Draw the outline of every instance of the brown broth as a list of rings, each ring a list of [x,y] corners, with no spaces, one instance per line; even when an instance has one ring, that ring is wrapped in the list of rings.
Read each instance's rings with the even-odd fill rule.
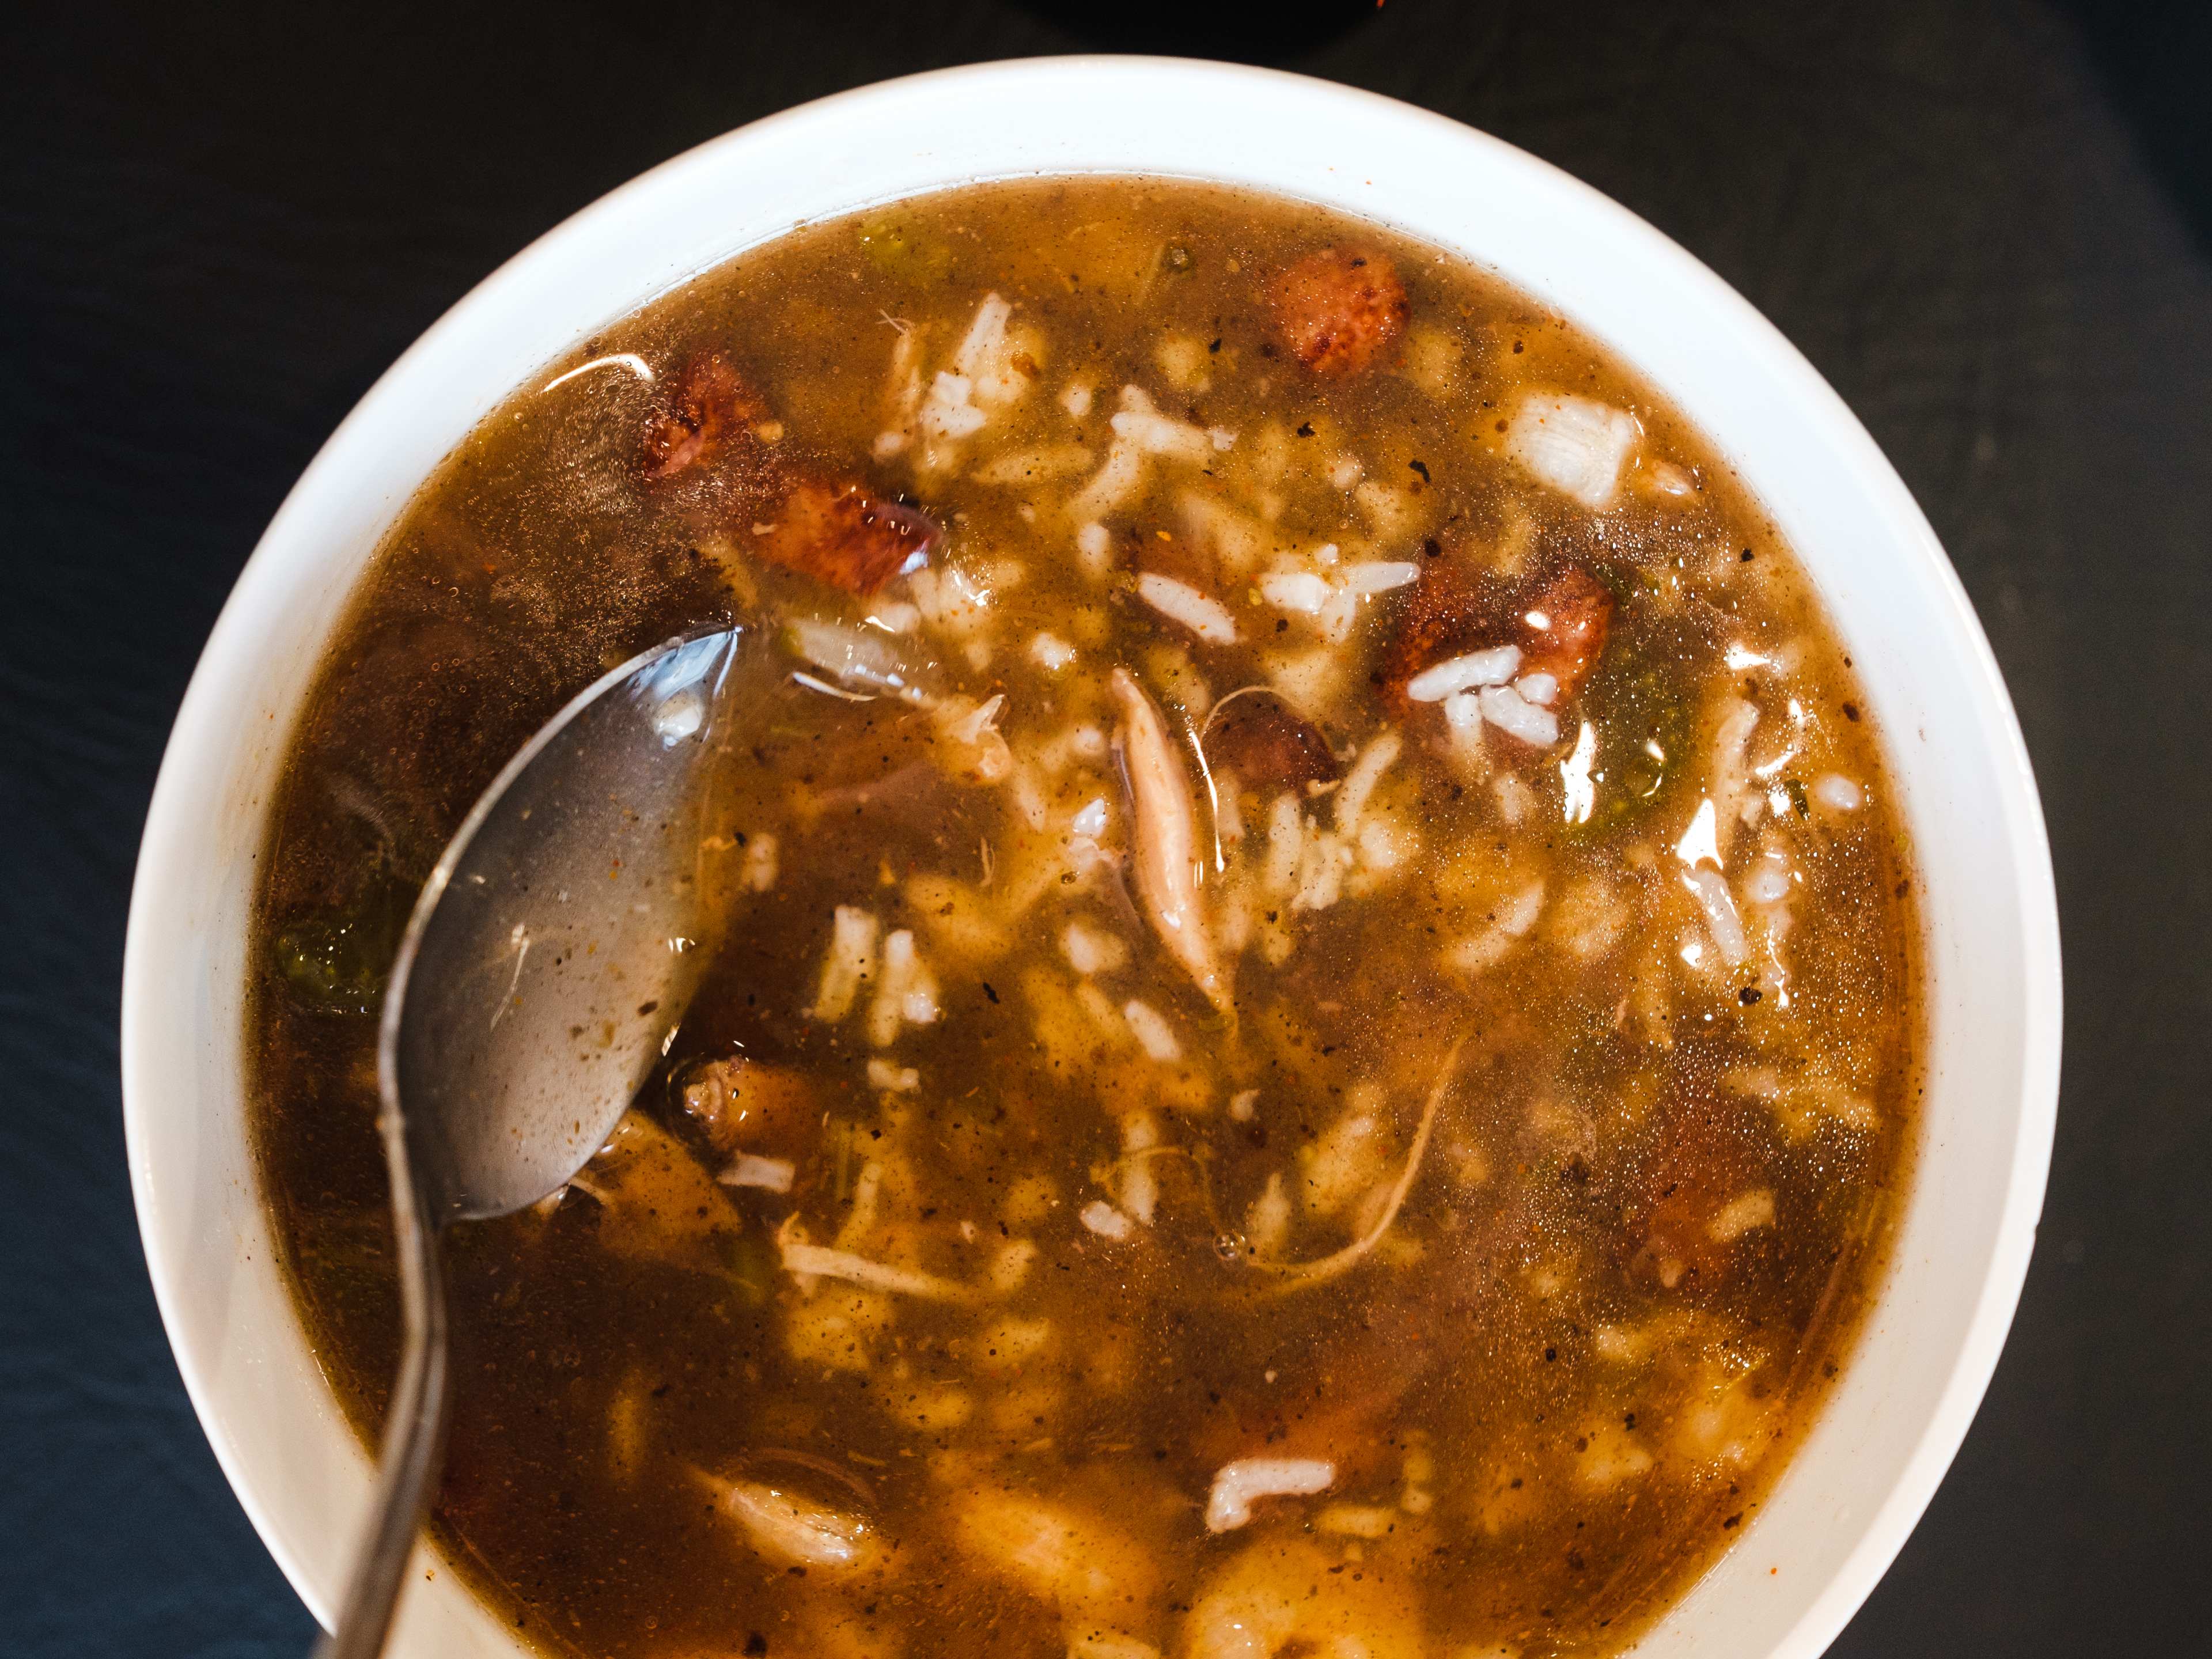
[[[1218,1654],[1234,1618],[1294,1653],[1351,1632],[1375,1655],[1610,1652],[1663,1612],[1753,1515],[1838,1369],[1875,1286],[1909,1158],[1921,1031],[1911,862],[1849,663],[1786,548],[1708,446],[1612,356],[1498,281],[1411,242],[1297,205],[1198,186],[1105,179],[981,187],[801,232],[702,276],[605,331],[488,418],[422,489],[372,566],[305,708],[268,836],[250,1024],[262,1171],[311,1340],[356,1429],[373,1437],[396,1353],[396,1295],[375,1112],[373,1008],[412,891],[473,799],[541,720],[611,664],[708,617],[757,622],[771,665],[724,769],[726,856],[750,893],[734,938],[622,1135],[556,1206],[451,1235],[456,1404],[434,1529],[449,1558],[517,1630],[551,1651],[596,1655]],[[1114,740],[1133,743],[1113,667],[1141,684],[1196,794],[1200,908],[1220,993],[1163,944]],[[774,561],[795,477],[853,482],[926,507],[946,532],[930,568],[862,599]],[[1467,702],[1405,702],[1405,670],[1518,639],[1534,660],[1565,620],[1526,616],[1573,590],[1611,619],[1587,683],[1559,690],[1556,742],[1525,742]],[[1369,364],[1333,379],[1304,366],[1280,273],[1329,245],[1395,265],[1411,311]],[[1615,496],[1599,512],[1532,477],[1515,421],[1534,392],[1585,398],[1640,422]],[[733,364],[750,399],[702,459],[661,476],[641,440],[701,352]],[[775,1553],[791,1521],[722,1501],[744,1481],[868,1523],[851,1565]],[[1261,1498],[1232,1530],[1205,1523],[1216,1470],[1251,1456],[1328,1461],[1326,1492]],[[930,700],[823,695],[842,665],[793,623],[860,629]],[[1183,741],[1230,690],[1265,683],[1310,721],[1211,732],[1215,806]],[[874,918],[872,970],[842,1011],[824,964],[839,905]],[[1220,605],[1237,640],[1212,644],[1145,601],[1142,573],[1175,578]],[[964,404],[939,380],[991,293],[1012,315]],[[836,1247],[908,1277],[890,1291],[787,1270],[790,1246]],[[1703,823],[1744,959],[1685,874]],[[927,975],[902,1017],[881,984],[901,932]],[[1115,444],[1155,446],[1126,497],[1094,513]],[[789,1164],[788,1193],[712,1182],[740,1154]]]

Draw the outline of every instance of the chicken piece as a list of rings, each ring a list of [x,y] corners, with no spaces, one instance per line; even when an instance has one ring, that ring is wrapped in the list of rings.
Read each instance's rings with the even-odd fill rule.
[[[1412,311],[1406,291],[1389,258],[1378,253],[1358,247],[1331,247],[1309,254],[1277,278],[1270,295],[1278,331],[1299,362],[1324,377],[1341,378],[1365,371],[1402,331]]]
[[[1158,1590],[1158,1567],[1150,1551],[1099,1517],[1073,1508],[1011,1492],[986,1489],[956,1498],[955,1542],[980,1568],[1051,1604],[1069,1619],[1094,1619],[1123,1627],[1139,1626]]]
[[[775,523],[757,536],[757,549],[769,561],[860,597],[871,595],[893,578],[923,568],[941,542],[941,530],[927,514],[914,506],[878,497],[855,483],[807,479],[793,487]]]
[[[720,1510],[737,1522],[751,1548],[778,1565],[842,1571],[864,1571],[879,1565],[880,1549],[873,1528],[864,1516],[827,1507],[784,1485],[751,1480],[728,1481],[700,1471],[696,1478],[708,1490]]]
[[[716,1151],[726,1155],[739,1149],[794,1158],[811,1145],[818,1115],[814,1091],[802,1074],[736,1054],[715,1060],[697,1067],[684,1079],[680,1099],[684,1110],[698,1123]]]
[[[723,355],[711,350],[695,355],[675,377],[668,400],[648,416],[643,434],[641,469],[647,480],[664,480],[717,457],[734,439],[749,438],[750,423],[764,418],[767,410]]]
[[[1131,798],[1134,874],[1145,908],[1165,947],[1218,1009],[1227,1012],[1231,1000],[1228,981],[1215,962],[1198,892],[1194,800],[1187,769],[1171,744],[1159,710],[1127,669],[1115,668],[1109,684],[1124,717],[1119,740],[1124,777]]]
[[[1212,1575],[1189,1608],[1178,1651],[1183,1659],[1272,1659],[1278,1655],[1331,1656],[1343,1659],[1418,1659],[1427,1651],[1410,1585],[1391,1582],[1372,1562],[1364,1572],[1345,1572],[1341,1559],[1304,1539],[1261,1539],[1255,1541]]]
[[[714,1235],[741,1224],[723,1191],[675,1135],[635,1110],[625,1115],[605,1146],[571,1182],[599,1202],[603,1211],[598,1238],[605,1248],[623,1257],[669,1260],[681,1265],[704,1265]]]

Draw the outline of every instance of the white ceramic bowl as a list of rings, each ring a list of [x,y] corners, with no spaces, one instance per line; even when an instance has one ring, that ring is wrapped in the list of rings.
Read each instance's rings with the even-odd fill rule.
[[[1851,650],[1891,744],[1893,775],[1924,872],[1933,1030],[1923,1146],[1889,1279],[1852,1364],[1813,1432],[1737,1545],[1646,1639],[1640,1655],[1814,1656],[1832,1638],[1902,1546],[1961,1440],[1997,1358],[2028,1261],[2051,1145],[2059,1054],[2060,973],[2054,896],[2039,801],[2005,690],[1968,603],[1926,521],[1863,428],[1809,365],[1735,293],[1654,229],[1575,180],[1494,139],[1410,107],[1333,85],[1249,69],[1170,60],[1069,58],[957,70],[866,88],[755,124],[660,167],[582,212],[513,259],[453,309],[383,377],[324,447],[269,527],[212,635],[173,732],[145,831],[130,918],[122,1025],[128,1154],[151,1277],[186,1386],[227,1475],[285,1573],[319,1617],[334,1605],[370,1474],[307,1346],[277,1266],[244,1122],[242,991],[246,928],[267,800],[308,681],[364,562],[422,480],[484,414],[547,362],[672,284],[799,223],[967,181],[1044,173],[1141,173],[1231,181],[1324,204],[1457,251],[1557,307],[1649,375],[1730,459],[1809,568]],[[447,1571],[413,1581],[397,1650],[418,1656],[513,1655],[514,1643]]]

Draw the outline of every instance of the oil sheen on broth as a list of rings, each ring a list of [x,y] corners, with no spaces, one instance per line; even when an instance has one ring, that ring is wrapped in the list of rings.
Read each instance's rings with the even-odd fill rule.
[[[750,682],[721,740],[715,858],[739,897],[729,944],[666,1062],[600,1156],[538,1211],[452,1235],[458,1397],[435,1526],[450,1558],[522,1634],[555,1652],[685,1659],[804,1656],[1538,1656],[1620,1647],[1739,1534],[1840,1361],[1879,1266],[1910,1138],[1919,1018],[1910,865],[1848,662],[1777,536],[1705,444],[1620,364],[1525,297],[1433,251],[1301,207],[1185,185],[1101,179],[977,189],[805,231],[702,276],[589,343],[486,420],[411,504],[364,584],[302,719],[265,857],[254,1042],[264,1171],[316,1350],[364,1435],[380,1420],[397,1328],[372,1059],[380,979],[413,890],[477,793],[542,719],[605,668],[694,623],[735,615],[757,628]]]

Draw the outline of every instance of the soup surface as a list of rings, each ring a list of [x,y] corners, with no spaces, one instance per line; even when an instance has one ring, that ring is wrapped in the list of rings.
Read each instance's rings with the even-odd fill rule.
[[[380,1422],[398,1328],[373,1058],[381,981],[415,889],[477,793],[544,718],[608,667],[692,624],[736,617],[753,629],[739,702],[717,735],[717,818],[702,849],[735,896],[730,938],[657,1073],[601,1155],[538,1211],[453,1232],[456,1412],[434,1523],[449,1557],[522,1633],[552,1652],[688,1659],[760,1656],[1537,1656],[1620,1647],[1740,1533],[1836,1370],[1875,1279],[1910,1146],[1919,1024],[1911,866],[1848,661],[1777,535],[1699,438],[1619,362],[1524,296],[1432,250],[1303,207],[1191,185],[1091,179],[977,189],[806,230],[700,277],[592,341],[489,416],[410,506],[365,581],[301,720],[264,859],[253,1036],[264,1178],[315,1347],[364,1436]]]

